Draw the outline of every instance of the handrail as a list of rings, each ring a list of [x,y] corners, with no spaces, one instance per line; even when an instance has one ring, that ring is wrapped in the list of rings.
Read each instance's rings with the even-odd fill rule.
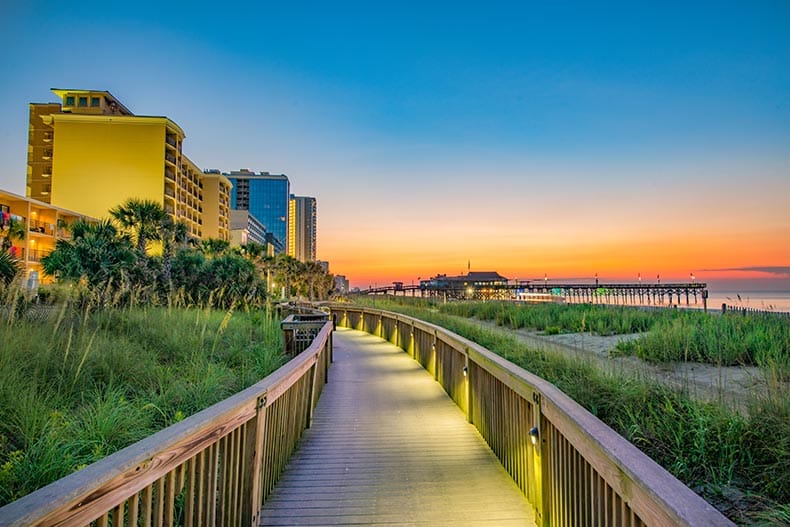
[[[646,455],[549,382],[519,367],[481,346],[441,327],[404,315],[346,304],[332,304],[331,310],[338,325],[372,333],[402,348],[432,374],[480,432],[535,509],[538,526],[572,525],[655,526],[733,526],[723,515]]]
[[[183,525],[188,526],[219,525],[257,525],[260,509],[282,471],[302,432],[310,426],[314,407],[327,378],[331,355],[331,322],[326,322],[308,348],[277,370],[254,385],[184,420],[1,508],[0,525],[31,526],[138,525],[138,518],[145,525],[173,525],[178,501],[183,501]]]

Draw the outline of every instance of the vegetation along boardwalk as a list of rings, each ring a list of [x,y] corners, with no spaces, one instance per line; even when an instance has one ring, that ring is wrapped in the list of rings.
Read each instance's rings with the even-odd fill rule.
[[[299,449],[291,460],[281,480],[265,504],[260,525],[355,525],[484,526],[535,525],[530,505],[475,429],[460,410],[426,371],[399,348],[376,337],[358,331],[339,329],[334,335],[334,363],[326,386],[316,409],[312,427],[305,434]]]

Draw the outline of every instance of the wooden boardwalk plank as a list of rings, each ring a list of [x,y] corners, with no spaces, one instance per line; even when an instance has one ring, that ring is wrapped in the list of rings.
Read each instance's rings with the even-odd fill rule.
[[[460,526],[533,526],[534,517],[529,504],[475,429],[429,374],[399,349],[381,339],[358,331],[338,329],[334,336],[334,363],[330,371],[330,379],[317,406],[312,427],[306,431],[301,444],[262,511],[261,526],[310,525],[363,525],[455,527]]]

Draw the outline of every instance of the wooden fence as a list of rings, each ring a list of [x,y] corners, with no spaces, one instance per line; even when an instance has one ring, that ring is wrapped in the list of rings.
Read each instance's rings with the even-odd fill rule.
[[[721,307],[721,312],[724,314],[739,314],[745,316],[750,315],[767,316],[790,317],[790,312],[767,309],[762,309],[740,306],[734,306],[723,303]]]
[[[310,346],[282,367],[256,384],[221,402],[75,473],[34,492],[0,509],[0,526],[36,526],[157,527],[179,525],[199,527],[208,526],[256,526],[263,502],[273,488],[303,432],[310,424],[316,402],[327,379],[331,356],[331,322],[325,322]]]
[[[333,317],[338,325],[364,331],[379,336],[403,349],[430,372],[478,430],[535,509],[539,526],[605,526],[628,527],[655,526],[730,526],[735,525],[656,463],[553,385],[474,343],[442,328],[407,316],[344,304],[332,305]]]

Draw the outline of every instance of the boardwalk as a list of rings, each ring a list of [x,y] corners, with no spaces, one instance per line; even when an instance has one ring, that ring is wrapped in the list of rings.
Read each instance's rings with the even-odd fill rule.
[[[479,435],[430,375],[398,348],[380,339],[361,332],[339,329],[334,336],[334,363],[330,371],[330,380],[316,409],[314,421],[262,512],[261,526],[297,525],[476,526],[534,526],[531,507]]]

